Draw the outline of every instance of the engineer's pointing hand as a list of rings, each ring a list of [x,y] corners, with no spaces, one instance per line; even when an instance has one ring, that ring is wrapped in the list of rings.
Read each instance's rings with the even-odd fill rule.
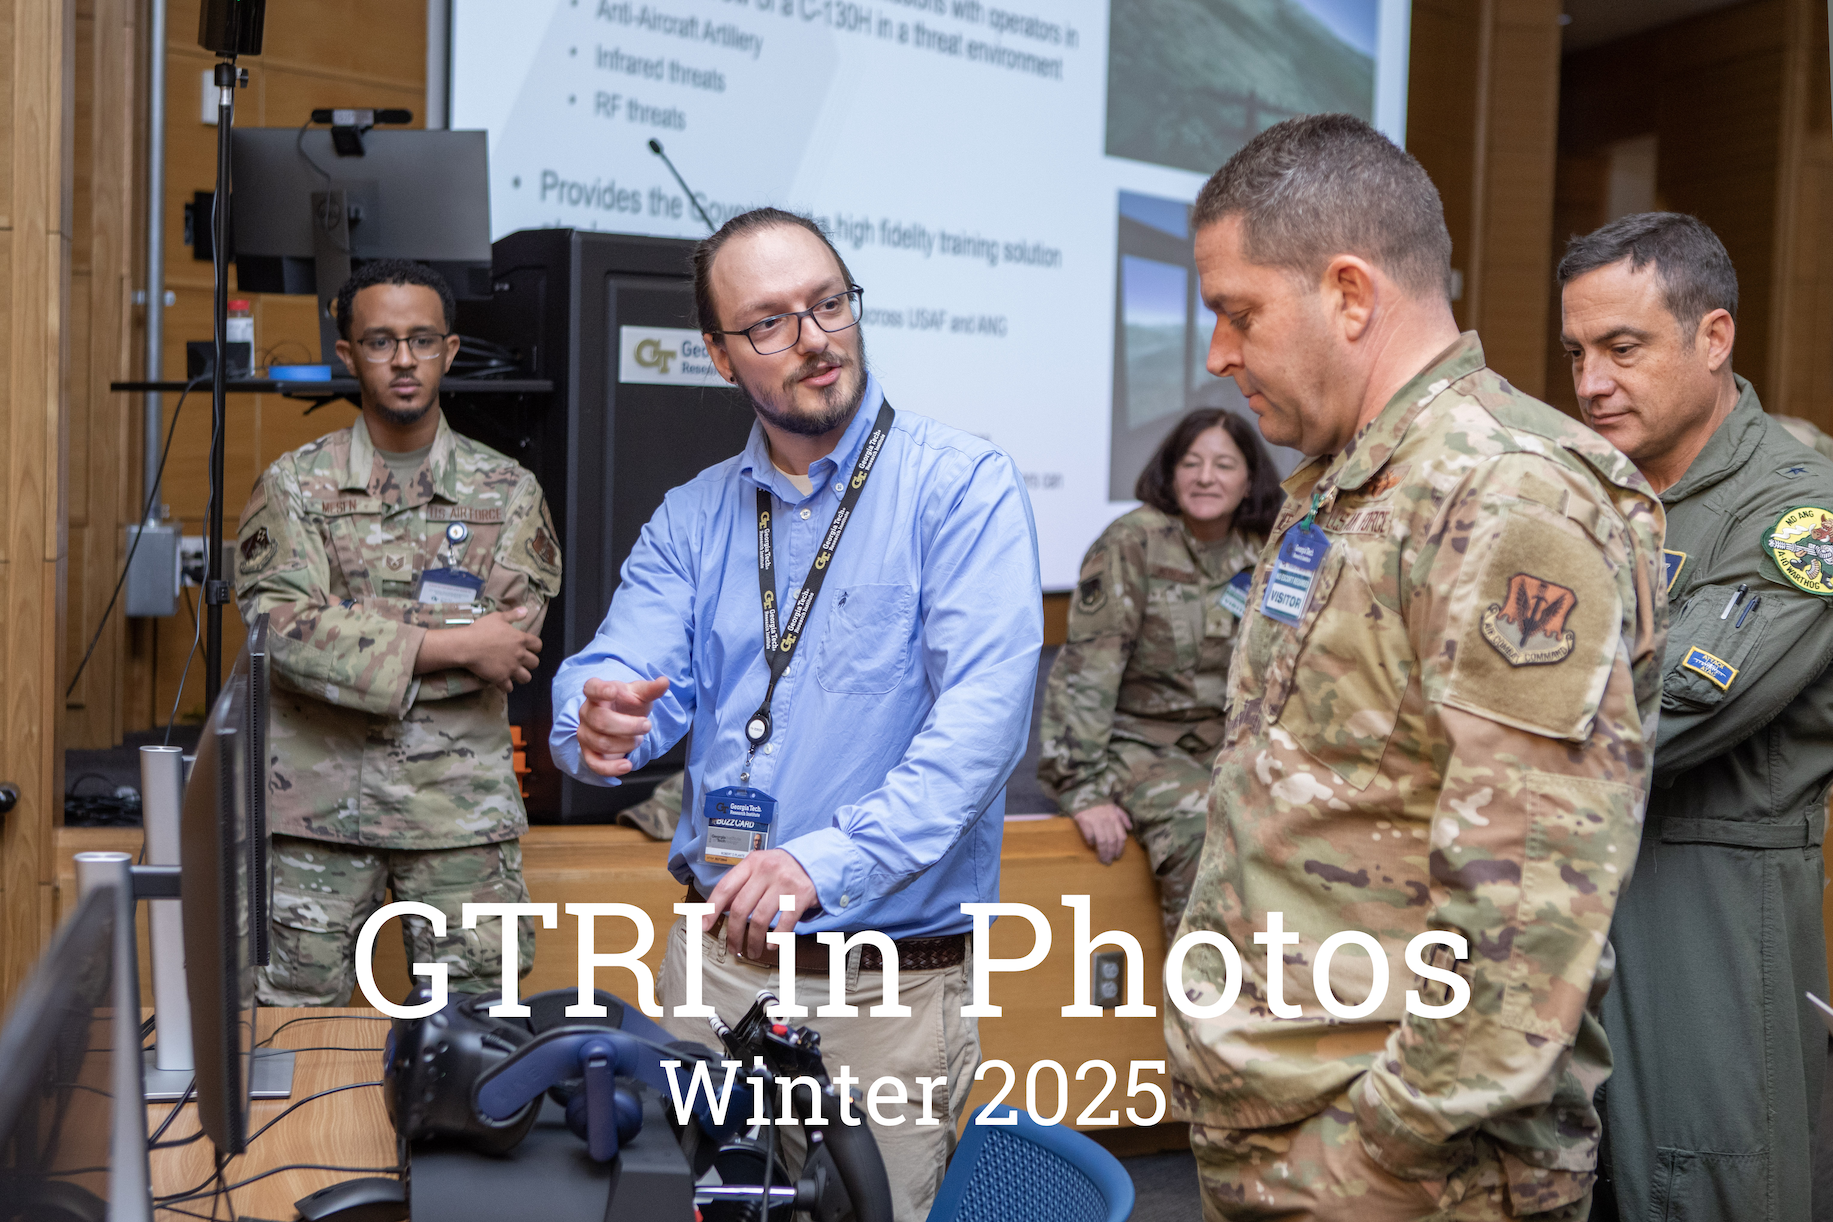
[[[584,686],[585,704],[580,708],[578,736],[583,761],[591,771],[606,777],[619,777],[632,771],[627,756],[652,727],[648,717],[652,704],[668,690],[668,678],[632,682],[591,679]]]

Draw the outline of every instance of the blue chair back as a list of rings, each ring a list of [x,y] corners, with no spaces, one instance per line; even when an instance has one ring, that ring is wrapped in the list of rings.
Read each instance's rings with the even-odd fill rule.
[[[1043,1126],[1021,1110],[994,1108],[992,1117],[1014,1117],[1013,1124],[986,1125],[970,1122],[956,1150],[927,1222],[1126,1222],[1136,1200],[1132,1180],[1120,1162],[1098,1143],[1066,1126]]]

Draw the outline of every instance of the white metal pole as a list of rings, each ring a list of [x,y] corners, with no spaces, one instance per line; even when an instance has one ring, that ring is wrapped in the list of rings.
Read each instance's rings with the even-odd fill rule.
[[[146,233],[145,378],[153,382],[162,378],[164,286],[163,233],[164,176],[166,0],[150,0]],[[158,476],[163,423],[161,394],[148,391],[144,398],[144,473],[143,496],[151,499]],[[148,522],[158,521],[159,505],[153,501]]]
[[[189,1075],[195,1068],[185,967],[181,901],[176,899],[148,900],[150,945],[156,1038],[154,1068],[160,1071],[177,1071]],[[151,745],[140,747],[141,790],[147,864],[176,866],[181,864],[180,832],[183,786],[183,755],[180,747]]]

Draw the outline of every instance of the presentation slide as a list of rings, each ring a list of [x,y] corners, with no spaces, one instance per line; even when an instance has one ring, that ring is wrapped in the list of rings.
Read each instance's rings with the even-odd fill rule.
[[[1085,547],[1130,501],[1139,468],[1178,416],[1195,406],[1246,407],[1232,385],[1203,369],[1212,319],[1197,298],[1187,210],[1205,179],[1253,134],[1289,116],[1338,110],[1364,116],[1397,138],[1404,128],[1406,0],[1008,0],[1011,6],[964,0],[455,0],[450,126],[488,132],[493,237],[532,227],[564,227],[694,238],[736,213],[764,203],[810,214],[824,224],[864,292],[866,356],[894,404],[988,438],[1015,457],[1036,512],[1045,589],[1072,588]],[[647,145],[659,139],[694,193],[691,201]]]

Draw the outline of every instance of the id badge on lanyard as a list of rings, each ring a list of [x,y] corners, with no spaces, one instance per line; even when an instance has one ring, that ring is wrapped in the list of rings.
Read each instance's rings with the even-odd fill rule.
[[[1303,618],[1319,571],[1330,548],[1329,538],[1309,517],[1288,531],[1283,539],[1272,570],[1266,583],[1261,610],[1268,617],[1290,625],[1297,625]]]
[[[462,569],[448,568],[423,570],[414,601],[425,603],[474,603],[483,586],[483,579]]]
[[[1249,591],[1252,583],[1253,569],[1249,568],[1237,573],[1222,590],[1218,597],[1219,605],[1239,620],[1245,616],[1247,610]]]
[[[709,864],[727,866],[739,864],[750,854],[770,848],[776,801],[760,790],[744,787],[724,787],[709,792],[704,799],[703,812],[708,827],[704,858]]]
[[[779,627],[775,588],[775,566],[770,492],[760,485],[757,492],[758,576],[763,622],[763,637],[769,677],[762,703],[743,724],[748,748],[738,786],[717,789],[708,794],[702,810],[708,826],[704,860],[713,865],[733,866],[750,854],[770,847],[776,802],[763,791],[749,787],[751,764],[759,747],[771,739],[774,729],[770,711],[776,685],[789,667],[838,546],[890,432],[895,413],[885,401],[863,445],[846,490],[793,605]]]

